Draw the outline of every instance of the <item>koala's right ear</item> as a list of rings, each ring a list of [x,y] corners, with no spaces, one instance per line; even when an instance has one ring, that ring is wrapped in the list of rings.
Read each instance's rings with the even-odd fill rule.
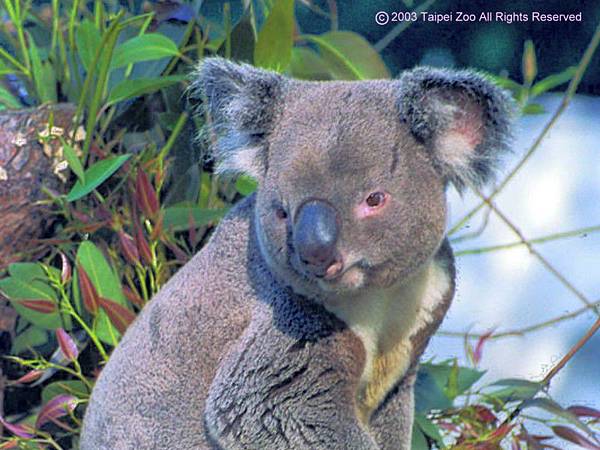
[[[191,97],[201,100],[202,108],[207,116],[207,123],[212,136],[214,154],[218,164],[217,169],[218,173],[244,173],[259,179],[263,176],[267,166],[266,155],[267,138],[271,129],[285,79],[276,73],[258,69],[246,64],[237,64],[222,58],[215,57],[202,60],[195,71],[191,91]]]

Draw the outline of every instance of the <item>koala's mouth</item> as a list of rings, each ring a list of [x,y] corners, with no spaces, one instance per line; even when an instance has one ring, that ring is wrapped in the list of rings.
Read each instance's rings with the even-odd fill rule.
[[[358,290],[365,287],[367,283],[371,266],[366,260],[361,259],[346,265],[341,264],[341,268],[335,266],[322,277],[318,277],[316,281],[321,290],[328,292],[349,292]]]
[[[366,269],[359,264],[353,264],[352,266],[348,267],[333,277],[324,277],[317,280],[317,283],[322,290],[328,292],[346,292],[359,290],[365,286],[367,279]]]

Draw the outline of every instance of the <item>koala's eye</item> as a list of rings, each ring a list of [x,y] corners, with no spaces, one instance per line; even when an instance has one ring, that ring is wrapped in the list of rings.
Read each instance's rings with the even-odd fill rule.
[[[278,219],[283,220],[287,219],[288,216],[286,210],[281,207],[276,207],[275,214]]]
[[[373,208],[377,208],[383,206],[387,200],[388,196],[385,192],[378,191],[372,193],[367,197],[365,201],[368,207]]]

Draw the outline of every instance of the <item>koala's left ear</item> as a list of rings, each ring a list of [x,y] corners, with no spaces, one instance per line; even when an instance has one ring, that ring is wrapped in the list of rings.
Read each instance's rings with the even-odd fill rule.
[[[493,84],[482,75],[466,70],[458,71],[420,67],[404,73],[399,80],[400,90],[398,100],[398,105],[401,118],[409,127],[415,138],[424,144],[433,152],[434,160],[444,176],[460,190],[468,183],[480,186],[494,178],[497,164],[501,155],[509,150],[511,124],[514,108],[512,99],[505,91]]]

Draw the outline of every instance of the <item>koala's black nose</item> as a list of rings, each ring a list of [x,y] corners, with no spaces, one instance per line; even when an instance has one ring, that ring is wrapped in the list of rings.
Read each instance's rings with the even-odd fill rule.
[[[336,255],[336,244],[339,233],[339,228],[336,210],[327,202],[320,200],[310,200],[303,204],[298,211],[293,230],[293,244],[301,260],[309,270],[322,277],[330,265],[334,262]]]

